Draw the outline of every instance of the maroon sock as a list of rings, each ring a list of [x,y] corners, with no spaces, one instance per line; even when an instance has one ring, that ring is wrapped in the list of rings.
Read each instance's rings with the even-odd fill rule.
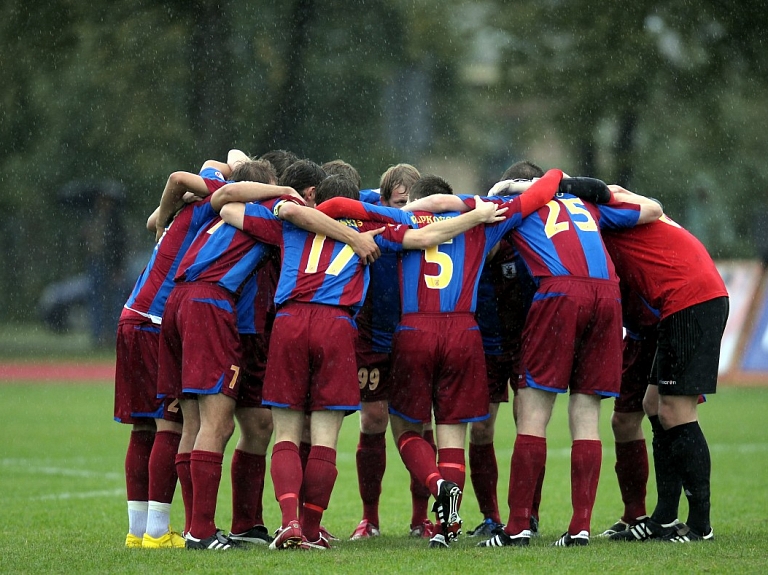
[[[218,493],[221,480],[222,470],[223,454],[214,452],[199,450],[193,450],[190,455],[190,471],[193,488],[193,509],[190,530],[191,535],[199,539],[204,539],[216,534],[215,515]]]
[[[537,480],[545,464],[547,452],[546,438],[520,434],[516,437],[510,468],[510,479],[508,495],[508,502],[510,510],[510,516],[504,531],[510,535],[515,535],[530,528],[530,519],[533,496]]]
[[[191,526],[193,506],[193,490],[190,466],[190,452],[184,453],[177,453],[175,460],[175,467],[181,489],[185,512],[185,518],[184,533],[188,533]]]
[[[498,475],[498,469],[494,444],[479,444],[469,443],[469,452],[470,477],[480,510],[484,518],[489,518],[496,523],[501,523],[497,497]]]
[[[429,500],[431,495],[428,487],[418,481],[414,474],[410,472],[410,485],[412,504],[412,511],[411,526],[421,525],[428,520],[428,516]]]
[[[181,434],[171,431],[160,431],[156,433],[149,461],[149,500],[164,503],[172,503],[177,481],[177,476],[175,460],[181,438]]]
[[[540,516],[540,512],[539,510],[542,497],[542,491],[544,478],[545,476],[546,466],[542,466],[541,471],[537,479],[536,484],[533,495],[532,507],[531,508],[531,515],[538,520]]]
[[[235,449],[232,458],[231,466],[232,500],[233,507],[231,532],[237,534],[244,533],[256,525],[263,524],[262,511],[262,502],[266,464],[266,456],[255,454]]]
[[[319,539],[319,529],[324,511],[327,509],[338,472],[336,466],[336,450],[323,446],[313,446],[308,459],[305,477],[310,478],[304,484],[304,491],[305,497],[303,518],[301,524],[303,533],[309,541],[315,541]]]
[[[600,440],[575,440],[572,445],[571,456],[571,494],[573,510],[573,515],[567,532],[573,536],[583,530],[589,532],[592,512],[594,505],[599,478],[602,458],[602,448]]]
[[[145,430],[131,432],[125,458],[125,472],[127,501],[149,501],[149,461],[155,435],[155,431]]]
[[[438,469],[442,478],[457,484],[463,492],[466,476],[465,452],[463,448],[444,448],[438,450]]]
[[[402,459],[409,471],[411,471],[419,483],[428,487],[431,494],[436,496],[438,492],[437,487],[438,480],[442,478],[435,462],[435,453],[429,443],[422,438],[418,433],[411,431],[407,431],[401,435],[398,441],[398,449]]]
[[[299,445],[299,453],[301,462],[302,474],[306,468],[311,447],[311,443],[301,442]],[[299,519],[301,519],[303,512],[304,495],[302,486],[299,492],[298,504],[299,514]]]
[[[619,443],[615,443],[616,462],[615,469],[624,506],[623,521],[631,524],[639,517],[646,515],[646,491],[649,474],[649,466],[647,448],[645,439]]]
[[[360,433],[359,443],[357,449],[356,455],[359,489],[363,506],[363,518],[377,526],[379,525],[379,502],[383,478],[386,466],[386,432],[374,434]]]
[[[274,445],[271,460],[271,475],[277,500],[282,514],[282,526],[287,526],[289,522],[299,519],[298,504],[303,475],[300,455],[298,447],[290,441],[282,441]]]

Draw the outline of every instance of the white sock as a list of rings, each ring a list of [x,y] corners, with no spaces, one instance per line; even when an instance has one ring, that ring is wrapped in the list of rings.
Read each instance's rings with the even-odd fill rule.
[[[141,539],[146,529],[148,513],[148,501],[127,501],[129,525],[129,533]]]
[[[148,502],[148,511],[146,523],[146,533],[155,538],[158,538],[167,533],[169,530],[171,504],[154,501]]]

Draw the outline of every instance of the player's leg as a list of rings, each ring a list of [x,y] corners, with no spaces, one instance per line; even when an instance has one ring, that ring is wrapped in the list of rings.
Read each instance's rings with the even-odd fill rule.
[[[488,537],[494,534],[501,524],[497,495],[498,475],[498,468],[494,446],[495,424],[499,408],[499,403],[490,403],[490,416],[487,420],[473,422],[470,427],[469,455],[470,477],[480,510],[483,515],[483,522],[475,529],[469,532],[469,536],[484,536]]]
[[[268,544],[272,541],[263,519],[263,494],[266,469],[266,455],[273,429],[272,415],[271,410],[262,407],[238,406],[235,410],[235,416],[240,432],[240,437],[232,456],[231,469],[232,491],[232,524],[230,537],[238,541],[260,544]]]
[[[510,466],[510,480],[508,492],[509,518],[503,531],[478,545],[486,547],[511,546],[526,546],[531,538],[530,524],[531,508],[537,481],[544,467],[547,453],[546,440],[546,430],[557,394],[530,387],[522,387],[518,392],[517,398],[518,406],[517,433]]]
[[[311,440],[312,446],[308,459],[303,481],[304,501],[304,510],[301,522],[303,534],[309,542],[316,542],[320,540],[320,525],[324,511],[327,509],[338,472],[336,466],[336,452],[338,437],[345,413],[340,410],[322,410],[311,412]]]
[[[182,430],[181,413],[177,402],[169,402],[164,408],[166,419],[156,419],[157,434],[150,457],[149,470],[150,480],[147,528],[143,541],[143,547],[147,548],[184,547],[184,538],[172,530],[170,524],[170,512],[177,481],[176,457],[181,439]]]
[[[298,447],[302,437],[305,416],[302,411],[273,407],[272,411],[275,439],[271,460],[271,476],[275,492],[282,516],[281,527],[278,531],[275,539],[270,545],[271,549],[297,547],[301,544],[302,534],[299,524],[299,493],[301,489],[303,475],[302,464]]]
[[[175,466],[181,489],[185,512],[184,534],[188,533],[192,522],[194,497],[191,470],[191,453],[194,447],[194,443],[200,428],[200,420],[197,398],[185,398],[178,400],[183,416],[183,421],[181,438],[175,461]]]
[[[645,417],[644,411],[627,413],[613,411],[611,422],[615,443],[615,452],[616,458],[615,471],[624,507],[621,519],[601,534],[606,537],[627,529],[646,517],[646,489],[649,473],[648,455],[646,443],[642,428],[642,422]]]
[[[360,414],[360,433],[356,456],[356,463],[358,478],[358,485],[363,507],[363,515],[360,523],[350,538],[354,540],[379,535],[379,501],[383,477],[386,467],[386,432],[389,422],[388,403],[385,399],[376,401],[363,401]],[[370,377],[370,371],[366,368],[358,369],[358,378],[364,369],[367,381]]]
[[[599,435],[600,396],[578,393],[571,393],[569,401],[569,425],[573,441],[571,453],[571,494],[573,513],[567,532],[560,540],[565,544],[586,544],[589,540],[591,517],[596,495],[602,460],[602,447]]]
[[[691,533],[685,532],[690,540],[711,536],[712,532],[710,521],[710,490],[711,460],[708,445],[697,418],[698,396],[679,396],[661,395],[659,405],[659,418],[664,428],[671,459],[675,462],[689,505],[689,513],[685,524]]]
[[[128,533],[125,546],[130,548],[141,547],[142,538],[146,530],[148,512],[149,490],[149,460],[155,437],[155,428],[152,420],[134,422],[130,435],[124,463],[129,524]]]
[[[227,443],[234,430],[234,417],[235,399],[221,393],[207,395],[198,395],[198,406],[200,413],[200,427],[190,459],[190,470],[193,486],[193,516],[188,537],[201,541],[213,536],[218,532],[215,523],[215,512],[222,471],[223,454]]]

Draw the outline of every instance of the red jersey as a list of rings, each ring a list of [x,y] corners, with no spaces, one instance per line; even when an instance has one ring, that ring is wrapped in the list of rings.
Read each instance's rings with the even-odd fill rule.
[[[676,312],[693,305],[728,295],[725,285],[706,249],[696,237],[664,215],[657,221],[621,231],[603,230],[604,243],[614,263],[618,276],[634,291],[638,293],[660,320]]]

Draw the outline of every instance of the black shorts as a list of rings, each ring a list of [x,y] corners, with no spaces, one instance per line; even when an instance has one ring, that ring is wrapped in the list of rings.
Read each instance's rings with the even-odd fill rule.
[[[656,361],[658,390],[660,395],[688,395],[711,394],[716,392],[721,341],[729,311],[729,298],[720,297],[683,309],[662,320],[659,325],[657,354]]]

